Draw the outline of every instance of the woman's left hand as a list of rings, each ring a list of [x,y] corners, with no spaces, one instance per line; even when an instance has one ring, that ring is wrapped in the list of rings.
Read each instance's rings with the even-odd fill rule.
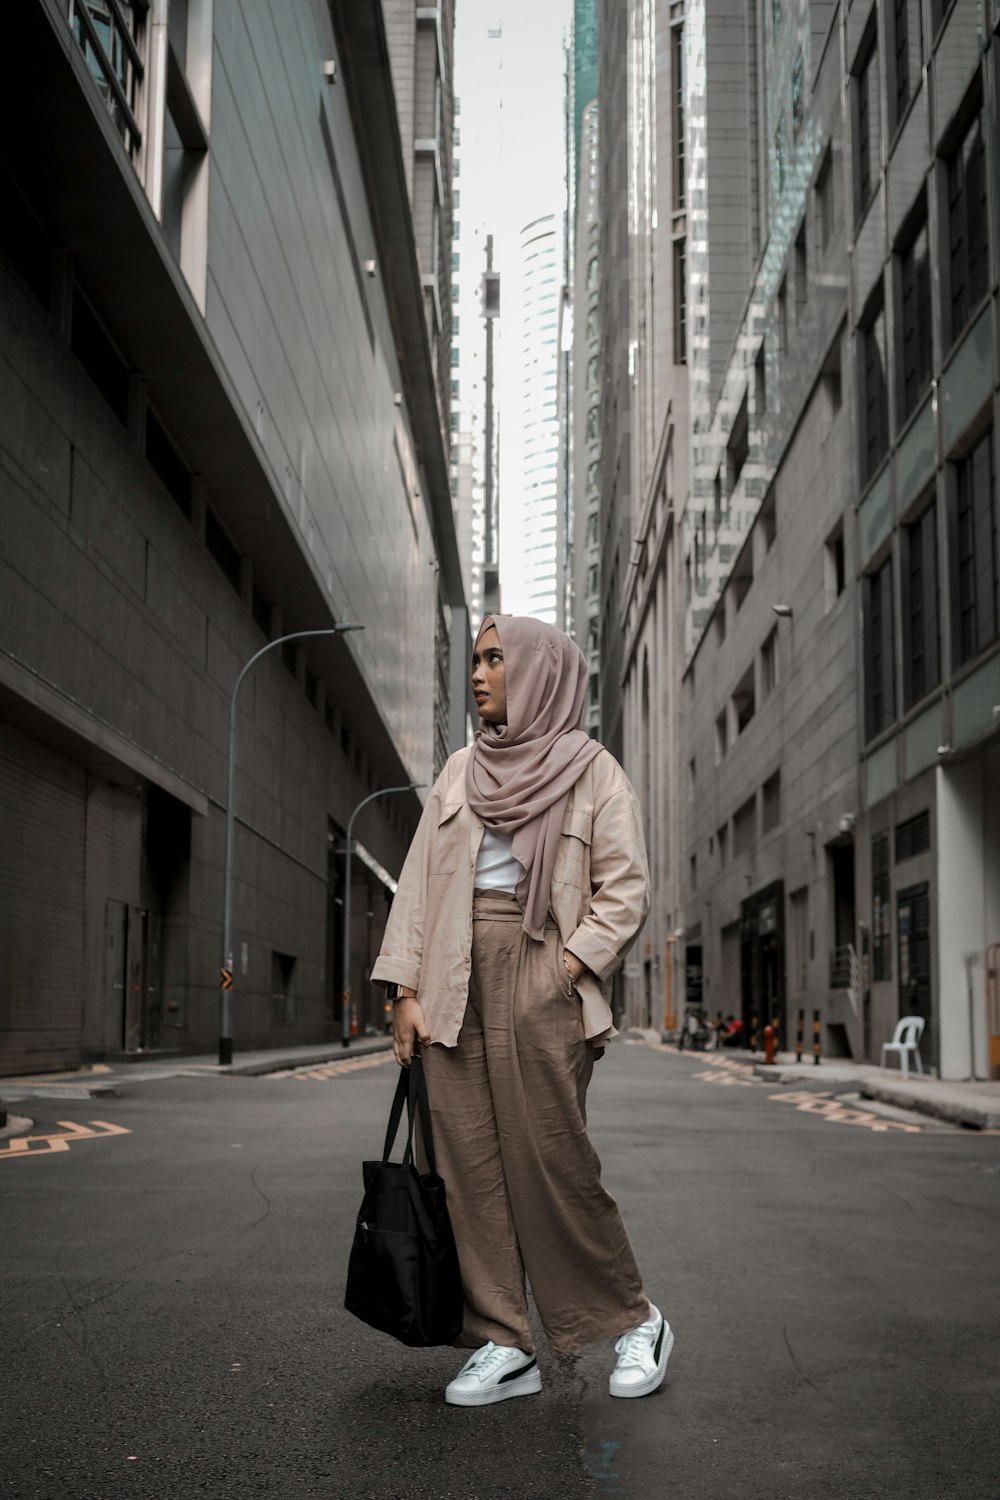
[[[563,961],[569,975],[573,983],[577,983],[582,974],[586,972],[586,965],[574,954],[565,948],[563,951]]]

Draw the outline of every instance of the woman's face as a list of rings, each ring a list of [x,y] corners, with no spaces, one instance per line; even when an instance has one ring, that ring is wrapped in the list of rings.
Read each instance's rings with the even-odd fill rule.
[[[479,635],[472,659],[472,687],[480,716],[485,721],[495,724],[505,724],[507,720],[507,707],[504,660],[499,637],[495,627],[491,625]]]

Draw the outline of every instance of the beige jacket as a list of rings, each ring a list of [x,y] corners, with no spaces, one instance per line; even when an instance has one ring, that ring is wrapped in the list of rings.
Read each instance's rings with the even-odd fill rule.
[[[638,799],[621,766],[605,749],[585,769],[569,796],[553,873],[550,904],[564,946],[588,967],[577,982],[587,1038],[598,1044],[616,1035],[610,1005],[610,981],[642,929],[649,905],[649,877]],[[474,873],[484,825],[468,806],[464,784],[471,747],[452,754],[431,793],[406,858],[371,979],[376,984],[398,983],[416,990],[433,1041],[452,1047],[458,1040],[467,1001],[471,964]]]

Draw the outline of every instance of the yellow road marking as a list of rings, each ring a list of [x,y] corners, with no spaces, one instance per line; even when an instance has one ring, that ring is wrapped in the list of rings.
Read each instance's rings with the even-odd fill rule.
[[[23,1159],[27,1157],[66,1151],[70,1149],[70,1144],[78,1141],[132,1133],[126,1128],[102,1121],[92,1121],[87,1124],[60,1120],[55,1123],[62,1127],[61,1133],[51,1133],[13,1137],[0,1142],[0,1159]]]
[[[333,1062],[313,1068],[287,1069],[270,1074],[269,1078],[290,1079],[297,1081],[325,1081],[331,1078],[367,1068],[383,1065],[394,1060],[392,1050],[348,1060]]]
[[[807,1092],[803,1091],[771,1095],[769,1100],[793,1105],[797,1111],[817,1114],[832,1123],[840,1123],[859,1126],[869,1129],[874,1133],[884,1133],[892,1130],[907,1133],[922,1133],[922,1125],[910,1124],[885,1119],[869,1111],[843,1105],[829,1092]]]

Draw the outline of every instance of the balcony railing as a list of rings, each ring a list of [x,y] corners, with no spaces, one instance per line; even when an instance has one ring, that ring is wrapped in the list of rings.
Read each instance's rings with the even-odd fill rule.
[[[855,1016],[859,1015],[861,987],[860,965],[856,951],[851,944],[835,947],[830,953],[829,972],[829,984],[831,989],[847,990],[850,1004]]]
[[[143,43],[148,0],[69,0],[68,19],[74,36],[82,51],[92,76],[118,132],[134,161],[138,156],[142,142],[142,133],[138,121],[144,66],[141,49]]]

